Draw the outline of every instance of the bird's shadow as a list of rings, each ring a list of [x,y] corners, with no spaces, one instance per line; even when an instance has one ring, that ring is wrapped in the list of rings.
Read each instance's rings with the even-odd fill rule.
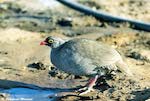
[[[7,80],[0,79],[0,88],[6,89],[15,88],[20,88],[18,87],[27,88],[41,90],[51,90],[64,91],[72,91],[78,89],[78,87],[74,88],[56,88],[42,87],[37,85],[25,83],[17,81]]]
[[[8,80],[0,79],[0,93],[2,93],[1,90],[9,90],[13,88],[26,88],[35,90],[39,91],[38,90],[48,91],[49,90],[53,92],[54,94],[47,96],[51,99],[55,98],[54,99],[58,98],[62,96],[75,96],[82,99],[82,98],[87,99],[85,96],[85,98],[81,96],[77,95],[80,93],[78,92],[74,92],[76,91],[80,88],[84,86],[77,86],[73,88],[56,88],[42,87],[34,84],[30,84],[16,81]],[[105,86],[107,85],[104,84],[100,84]],[[105,91],[103,90],[101,89],[101,91]],[[97,88],[97,86],[94,87]],[[100,80],[101,81],[104,79]],[[103,86],[102,88],[104,88]]]
[[[3,93],[4,90],[9,90],[13,88],[20,88],[18,89],[23,88],[25,88],[34,90],[41,91],[41,90],[44,91],[50,91],[54,93],[55,94],[53,94],[49,96],[46,97],[49,97],[50,99],[58,97],[56,96],[60,94],[58,93],[61,93],[66,92],[64,93],[69,92],[67,93],[72,92],[73,92],[78,88],[56,88],[42,87],[37,85],[25,83],[21,82],[8,80],[4,80],[0,79],[0,93]]]

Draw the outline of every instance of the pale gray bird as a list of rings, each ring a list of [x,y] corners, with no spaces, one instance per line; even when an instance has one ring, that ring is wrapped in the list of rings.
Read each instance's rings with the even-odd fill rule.
[[[40,45],[46,45],[52,48],[51,53],[51,61],[53,65],[54,65],[61,70],[71,74],[78,75],[91,76],[91,79],[90,79],[88,84],[84,88],[79,90],[85,90],[79,95],[85,94],[93,90],[93,86],[94,86],[96,81],[100,76],[105,75],[111,72],[111,71],[115,71],[118,69],[124,73],[125,73],[128,75],[132,75],[128,68],[128,67],[123,61],[119,53],[114,49],[109,46],[99,42],[87,39],[79,38],[77,38],[66,41],[60,38],[50,36],[40,43]]]

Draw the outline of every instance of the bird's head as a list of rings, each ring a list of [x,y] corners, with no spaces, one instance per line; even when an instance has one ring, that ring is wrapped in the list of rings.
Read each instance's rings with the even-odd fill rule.
[[[63,39],[56,37],[50,36],[48,37],[43,41],[39,44],[41,45],[45,45],[48,46],[52,48],[57,48],[58,47],[65,42]]]

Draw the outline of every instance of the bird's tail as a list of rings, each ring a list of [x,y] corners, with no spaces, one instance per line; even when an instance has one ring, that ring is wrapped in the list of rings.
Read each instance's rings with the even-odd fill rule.
[[[117,66],[120,71],[128,76],[133,76],[133,75],[130,69],[129,68],[129,67],[122,59],[117,62]]]

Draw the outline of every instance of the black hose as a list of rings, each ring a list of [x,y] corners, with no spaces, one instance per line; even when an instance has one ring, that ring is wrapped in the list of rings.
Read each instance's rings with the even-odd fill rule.
[[[142,22],[143,21],[132,20],[125,18],[114,16],[107,13],[106,13],[99,11],[93,10],[89,7],[85,6],[73,1],[74,0],[56,0],[63,4],[69,7],[84,13],[90,15],[91,15],[97,18],[101,19],[105,21],[114,22],[128,22],[132,25],[133,25],[135,29],[138,29],[146,31],[150,31],[150,23]]]

